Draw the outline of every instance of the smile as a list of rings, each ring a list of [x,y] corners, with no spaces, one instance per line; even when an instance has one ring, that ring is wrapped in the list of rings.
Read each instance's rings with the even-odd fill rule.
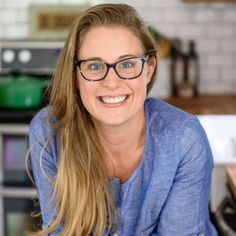
[[[122,95],[118,96],[102,96],[100,97],[100,101],[106,104],[116,104],[121,103],[123,102],[127,99],[128,95]]]

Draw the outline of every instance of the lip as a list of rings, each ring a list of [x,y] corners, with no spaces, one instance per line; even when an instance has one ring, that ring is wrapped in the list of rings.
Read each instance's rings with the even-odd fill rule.
[[[126,103],[127,103],[128,99],[130,98],[130,94],[120,94],[118,95],[108,95],[98,96],[97,98],[100,103],[101,104],[106,107],[110,108],[114,108],[122,106]],[[118,97],[120,96],[126,96],[125,100],[124,101],[112,104],[102,102],[101,97],[108,97],[113,98]]]

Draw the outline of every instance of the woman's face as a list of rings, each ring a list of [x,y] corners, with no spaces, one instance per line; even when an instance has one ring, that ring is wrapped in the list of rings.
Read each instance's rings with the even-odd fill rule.
[[[155,59],[152,63],[144,63],[143,73],[138,78],[130,80],[123,80],[116,74],[114,68],[110,68],[104,80],[96,81],[88,81],[83,78],[78,67],[76,72],[77,80],[77,88],[79,89],[82,102],[84,106],[90,114],[94,122],[99,125],[120,125],[136,119],[144,114],[144,103],[147,91],[147,85],[151,80],[155,65]],[[95,58],[99,61],[103,61],[107,63],[114,63],[122,59],[133,57],[139,57],[144,56],[145,53],[140,40],[128,29],[124,27],[105,27],[101,26],[92,28],[86,33],[79,51],[78,60],[85,60]]]

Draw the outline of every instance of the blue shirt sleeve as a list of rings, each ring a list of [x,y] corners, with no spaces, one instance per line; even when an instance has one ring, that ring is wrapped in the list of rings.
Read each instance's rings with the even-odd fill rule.
[[[53,199],[53,178],[55,177],[57,170],[57,165],[55,156],[59,155],[56,152],[56,144],[55,146],[56,139],[52,136],[50,128],[47,126],[46,115],[47,111],[43,110],[37,114],[31,122],[30,126],[29,135],[30,151],[32,167],[34,179],[36,187],[42,215],[42,219],[43,223],[42,227],[45,228],[51,224],[55,218],[56,214],[55,205]],[[53,233],[49,235],[53,236],[57,236],[62,229],[60,225]]]
[[[211,177],[213,166],[213,160],[211,150],[206,135],[197,118],[194,117],[187,120],[182,127],[177,138],[179,157],[179,165],[170,191],[160,215],[157,231],[158,235],[165,236],[201,236],[210,236],[217,235],[209,219],[209,208],[208,208]]]

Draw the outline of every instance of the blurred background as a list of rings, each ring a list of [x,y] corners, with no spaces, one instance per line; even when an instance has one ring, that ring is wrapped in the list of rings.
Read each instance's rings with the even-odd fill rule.
[[[79,14],[92,5],[105,2],[126,3],[135,7],[144,19],[157,45],[159,56],[159,67],[157,77],[149,96],[160,98],[186,111],[198,116],[207,133],[214,154],[215,167],[212,182],[211,199],[209,208],[214,222],[221,236],[236,236],[236,171],[235,167],[236,161],[236,0],[128,0],[124,1],[74,0],[0,0],[0,235],[9,236],[24,236],[24,229],[37,229],[40,225],[40,217],[31,218],[30,214],[38,213],[38,208],[36,192],[26,172],[25,163],[25,158],[28,148],[27,132],[29,122],[37,111],[47,104],[46,88],[55,67],[58,56],[66,38],[70,24]]]

